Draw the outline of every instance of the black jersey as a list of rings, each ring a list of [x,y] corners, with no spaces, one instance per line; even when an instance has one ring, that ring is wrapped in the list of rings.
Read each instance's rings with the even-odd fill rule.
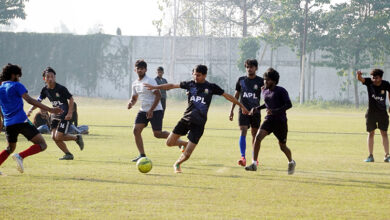
[[[382,80],[382,82],[380,86],[375,86],[372,82],[371,78],[365,78],[365,82],[363,84],[367,86],[367,89],[369,101],[368,112],[381,112],[385,111],[386,113],[386,91],[390,92],[390,84],[387,80]]]
[[[69,107],[68,105],[68,101],[72,96],[69,92],[67,88],[57,83],[56,83],[55,87],[52,89],[47,88],[47,86],[43,87],[39,96],[38,101],[42,101],[46,98],[48,98],[51,103],[53,107],[57,107],[61,108],[64,112],[60,115],[54,115],[54,118],[63,119],[64,119],[68,112]]]
[[[256,78],[251,79],[246,76],[241,76],[238,80],[236,84],[236,91],[240,92],[240,101],[249,111],[253,108],[258,107],[260,104],[261,90],[264,84],[264,79],[258,76],[254,77]]]
[[[200,125],[204,125],[207,120],[207,115],[208,111],[213,95],[221,95],[225,92],[219,86],[213,83],[206,82],[202,83],[195,83],[195,81],[185,81],[180,83],[180,87],[187,90],[188,94],[188,106],[186,110],[182,119],[189,122]]]

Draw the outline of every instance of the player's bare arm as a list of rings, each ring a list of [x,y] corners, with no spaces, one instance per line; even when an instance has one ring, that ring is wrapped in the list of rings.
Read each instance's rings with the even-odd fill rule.
[[[155,97],[154,101],[151,107],[147,113],[147,118],[149,119],[153,117],[153,112],[155,108],[156,108],[159,103],[161,99],[161,94],[159,90],[156,90],[152,93],[156,96]]]
[[[365,79],[366,78],[362,77],[362,73],[359,69],[356,74],[357,78],[360,82],[365,83]]]
[[[146,84],[145,82],[144,86],[149,90],[160,89],[164,90],[168,90],[173,89],[180,88],[180,85],[178,84],[168,84],[156,85]]]
[[[231,111],[229,116],[229,120],[232,121],[234,116],[234,109],[236,105],[237,104],[232,103]],[[234,96],[238,101],[240,93],[241,92],[235,91],[235,92]]]
[[[136,103],[138,99],[138,94],[134,95],[133,95],[129,101],[127,107],[129,109],[131,109]]]
[[[68,105],[69,107],[67,115],[65,116],[65,120],[71,120],[72,118],[74,105],[74,101],[73,97],[71,97],[68,102]]]
[[[37,107],[33,105],[27,112],[27,117],[30,117],[33,111],[38,108],[39,107]]]
[[[222,96],[229,101],[237,105],[239,105],[242,110],[243,115],[244,114],[248,114],[248,110],[245,107],[245,106],[240,103],[236,98],[231,95],[227,93],[223,93]]]
[[[63,110],[57,107],[53,108],[51,108],[34,99],[31,97],[26,93],[25,92],[22,96],[25,101],[30,104],[47,111],[54,114],[62,114],[63,112]]]

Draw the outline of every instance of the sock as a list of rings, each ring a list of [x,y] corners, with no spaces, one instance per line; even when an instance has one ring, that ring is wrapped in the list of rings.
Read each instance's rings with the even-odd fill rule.
[[[141,157],[146,157],[146,154],[140,154]]]
[[[3,150],[0,154],[0,165],[7,159],[10,154],[5,150]]]
[[[24,151],[19,153],[19,154],[23,159],[27,157],[38,153],[42,151],[41,146],[38,144],[36,144],[29,147],[29,148]]]
[[[240,148],[241,156],[245,158],[246,150],[246,136],[240,136],[239,143]]]

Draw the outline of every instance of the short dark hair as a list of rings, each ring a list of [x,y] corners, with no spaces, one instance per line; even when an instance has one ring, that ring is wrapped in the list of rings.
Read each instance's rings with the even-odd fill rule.
[[[206,75],[208,70],[207,66],[205,65],[200,64],[195,67],[195,72],[201,73],[202,75]]]
[[[278,84],[280,76],[278,72],[274,69],[272,68],[268,68],[264,74],[263,75],[264,78],[266,78],[266,77],[271,79],[271,80],[275,82],[275,84]]]
[[[42,76],[45,77],[47,73],[53,73],[55,76],[56,74],[55,70],[51,67],[48,67],[43,71]]]
[[[164,68],[161,66],[160,66],[156,69],[159,71],[160,71],[164,72]]]
[[[258,63],[256,59],[247,59],[245,62],[245,67],[250,67],[255,66],[257,68],[258,67]]]
[[[13,75],[17,75],[22,76],[22,69],[18,65],[14,65],[10,63],[9,63],[3,67],[2,72],[0,76],[0,80],[2,81],[6,81],[11,80],[12,76]]]
[[[370,74],[370,75],[374,76],[378,76],[382,78],[383,77],[384,71],[380,69],[373,69]]]
[[[135,64],[135,67],[138,68],[143,68],[147,69],[147,63],[142,59],[138,60],[137,60]]]

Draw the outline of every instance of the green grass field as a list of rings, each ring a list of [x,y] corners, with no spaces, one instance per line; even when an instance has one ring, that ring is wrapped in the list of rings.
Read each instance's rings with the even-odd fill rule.
[[[78,98],[80,124],[90,125],[90,135],[84,136],[86,148],[81,153],[75,143],[68,142],[68,146],[75,157],[75,161],[58,161],[62,154],[48,135],[44,135],[49,148],[44,152],[25,159],[25,174],[20,174],[16,169],[15,163],[10,157],[0,168],[7,176],[0,176],[0,219],[390,219],[390,164],[384,163],[380,135],[376,136],[375,155],[376,162],[368,164],[363,162],[367,154],[364,114],[363,110],[339,109],[326,110],[301,108],[294,108],[288,111],[289,127],[288,144],[297,163],[296,172],[293,176],[287,175],[287,160],[280,150],[274,136],[267,137],[263,143],[260,153],[260,167],[257,172],[247,172],[235,163],[239,158],[237,113],[233,122],[228,121],[229,105],[211,105],[205,132],[191,159],[182,166],[183,174],[174,174],[172,166],[181,153],[178,148],[166,148],[164,140],[154,138],[149,126],[143,133],[146,152],[155,165],[149,174],[141,174],[130,160],[138,154],[132,134],[132,125],[138,109],[138,105],[129,112],[126,108],[126,101],[109,101],[94,99]],[[171,131],[181,117],[186,105],[185,101],[173,104],[169,103],[164,124],[165,129]],[[22,151],[30,145],[21,135],[16,152]],[[5,137],[3,132],[0,136],[5,147]],[[249,145],[247,152],[250,161],[251,149]]]

